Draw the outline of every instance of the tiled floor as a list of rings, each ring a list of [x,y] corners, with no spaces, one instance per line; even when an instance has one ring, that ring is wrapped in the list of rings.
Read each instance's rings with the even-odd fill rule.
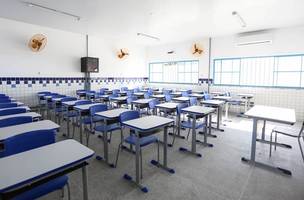
[[[178,139],[173,148],[169,148],[168,154],[169,158],[169,166],[174,168],[176,173],[172,175],[151,165],[149,161],[153,158],[156,158],[156,145],[144,148],[143,152],[144,164],[144,178],[141,182],[150,189],[146,194],[122,178],[123,174],[127,172],[133,175],[135,172],[134,167],[135,163],[133,154],[123,151],[120,157],[118,168],[114,169],[107,166],[96,159],[92,159],[89,166],[89,195],[90,199],[101,200],[112,200],[116,199],[127,200],[145,199],[150,200],[225,200],[304,200],[304,164],[301,157],[297,141],[283,137],[279,137],[279,141],[283,141],[293,145],[293,150],[278,148],[270,160],[268,156],[269,150],[269,145],[265,144],[257,143],[257,160],[269,163],[274,163],[278,165],[292,170],[293,176],[289,177],[263,169],[247,165],[241,162],[241,156],[249,156],[250,152],[251,130],[251,120],[243,118],[232,118],[234,119],[225,126],[225,132],[213,132],[219,137],[215,138],[209,138],[209,142],[214,144],[214,148],[209,148],[197,145],[197,150],[204,155],[201,159],[179,152],[178,148],[181,146],[190,146],[190,137],[189,141]],[[82,199],[82,191],[81,172],[80,170],[69,175],[70,179],[72,199]],[[101,141],[94,134],[91,138],[90,147],[98,154],[103,154],[103,146]],[[118,131],[113,134],[113,140],[110,145],[110,158],[113,162],[117,151],[117,146],[120,139]],[[42,199],[59,199],[59,193],[55,192]],[[59,132],[58,140],[64,139]],[[268,125],[268,133],[272,126]]]

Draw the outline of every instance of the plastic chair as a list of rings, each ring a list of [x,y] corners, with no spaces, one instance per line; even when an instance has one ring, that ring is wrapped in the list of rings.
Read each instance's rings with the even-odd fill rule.
[[[150,95],[147,91],[145,94],[144,92],[144,97],[145,99],[149,99],[150,97]]]
[[[193,106],[198,104],[197,97],[190,97],[189,102],[190,100],[190,106]]]
[[[154,115],[158,114],[156,112],[156,105],[161,103],[158,101],[160,100],[154,99],[150,101],[149,102],[149,110],[152,110],[152,114],[156,114]]]
[[[212,98],[210,94],[205,94],[203,98],[205,100],[211,100]]]
[[[17,103],[0,103],[0,108],[6,108],[17,107],[18,106]]]
[[[1,110],[0,112],[0,116],[10,115],[14,114],[25,113],[27,112],[25,108],[20,108],[16,107],[16,108]]]
[[[181,91],[182,97],[189,97],[189,93],[187,91],[183,91],[182,93]]]
[[[170,94],[166,94],[165,97],[165,101],[168,102],[172,101],[172,96]]]
[[[90,104],[93,102],[89,100],[82,100],[77,102],[76,101],[75,106],[84,105]],[[76,125],[78,127],[80,127],[80,123],[79,125],[77,121],[76,120],[73,124],[72,136],[74,139],[75,130]],[[69,112],[70,115],[69,118],[74,118],[74,119],[79,116],[79,113],[75,111],[73,112]]]
[[[7,98],[0,98],[0,103],[11,103],[12,102],[11,99]]]
[[[7,97],[7,95],[0,93],[0,97]]]
[[[119,89],[116,89],[112,90],[112,95],[118,95],[120,91]]]
[[[128,91],[128,87],[121,87],[121,91]]]
[[[65,107],[62,106],[62,102],[74,101],[78,99],[75,97],[65,97],[61,99],[61,102],[56,104],[56,108],[54,109],[54,113],[57,117],[58,115],[59,120],[58,121],[60,125],[61,121],[61,117],[62,118],[64,119],[62,115],[64,115],[62,114],[66,112],[66,111]]]
[[[142,147],[155,143],[157,143],[157,162],[159,162],[159,141],[157,137],[153,135],[145,136],[144,135],[148,133],[139,133],[139,137],[134,134],[134,131],[130,130],[130,136],[123,138],[123,128],[122,126],[121,128],[121,143],[119,144],[117,153],[116,158],[115,167],[117,167],[119,155],[120,150],[123,150],[123,148],[121,148],[123,143],[124,142],[131,145],[136,145],[136,143],[139,139],[140,149],[140,151],[141,179],[143,178],[142,163]],[[136,119],[140,117],[140,113],[137,111],[129,111],[122,113],[119,117],[119,121],[121,124],[123,126],[122,123],[129,120]]]
[[[272,151],[272,136],[274,132],[275,134],[275,139],[274,146],[275,144],[275,149],[276,151],[277,141],[277,134],[281,134],[290,137],[297,138],[303,161],[304,163],[304,157],[303,148],[301,144],[301,137],[304,143],[304,123],[303,121],[300,131],[297,130],[290,127],[276,126],[272,131],[270,137],[270,150],[269,157],[271,157]]]
[[[4,144],[5,150],[0,152],[0,157],[8,156],[26,151],[37,148],[54,143],[55,141],[55,130],[40,130],[28,132],[11,137],[3,141],[3,146]],[[68,182],[68,176],[65,175],[54,179],[33,188],[32,189],[22,193],[13,198],[15,200],[19,200],[36,199],[57,190],[61,190],[64,191],[64,187],[67,186],[68,194],[68,199],[70,199],[70,188]]]
[[[7,118],[0,120],[0,128],[10,126],[21,124],[28,123],[32,122],[33,120],[31,116],[18,116],[20,117],[15,117]]]

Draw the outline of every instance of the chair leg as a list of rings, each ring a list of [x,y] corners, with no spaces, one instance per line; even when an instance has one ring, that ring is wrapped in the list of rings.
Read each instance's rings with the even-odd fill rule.
[[[275,138],[275,150],[276,152],[277,142],[277,133],[276,131]]]
[[[86,133],[87,131],[87,137],[86,146],[89,146],[89,141],[91,133],[91,132],[87,130]]]
[[[122,142],[121,142],[118,147],[117,153],[116,156],[115,166],[114,167],[116,168],[118,163],[119,153],[120,153],[120,149],[122,149],[124,148],[121,148],[122,144]]]
[[[187,136],[187,141],[188,139],[190,134],[190,130],[192,129],[189,128]]]
[[[75,127],[76,125],[74,121],[71,123],[73,124],[72,137],[73,138],[74,138],[75,132]]]
[[[66,186],[67,186],[68,200],[72,199],[71,198],[71,191],[69,182],[67,182]]]
[[[112,130],[110,133],[110,136],[109,143],[111,143],[112,134]]]
[[[157,141],[157,161],[159,164],[160,160],[160,154],[159,141]]]
[[[270,146],[269,157],[271,157],[272,151],[272,138],[273,132],[272,130],[270,137]]]
[[[303,161],[304,163],[304,155],[302,146],[300,141],[300,137],[298,137],[298,141],[301,153]],[[303,138],[303,140],[304,140],[304,139]]]

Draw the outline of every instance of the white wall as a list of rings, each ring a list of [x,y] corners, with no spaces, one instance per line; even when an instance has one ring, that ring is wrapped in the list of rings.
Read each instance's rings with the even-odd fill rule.
[[[147,62],[146,66],[148,67],[149,63],[154,62],[176,61],[189,60],[199,60],[199,78],[208,78],[209,68],[209,38],[201,38],[199,39],[190,41],[186,41],[178,43],[169,44],[161,45],[151,46],[147,48]],[[194,89],[206,89],[206,85],[200,86],[195,85],[177,84],[156,84],[150,83],[150,85],[157,87],[168,87],[181,88],[190,87]],[[203,49],[204,49],[204,53],[200,56],[192,54],[192,47],[194,43],[198,43],[198,44],[202,45]],[[174,51],[174,54],[168,54],[167,51]]]
[[[236,40],[235,36],[216,37],[212,39],[212,50],[211,55],[212,59],[219,58],[228,58],[249,56],[280,55],[299,54],[304,53],[304,27],[296,27],[292,28],[288,28],[272,31],[271,33],[273,40],[273,44],[258,45],[244,46],[240,47],[236,45]],[[233,87],[211,86],[211,91],[229,91],[234,94],[241,93],[250,93],[254,94],[254,102],[258,104],[284,107],[296,109],[296,112],[298,120],[304,120],[304,106],[303,102],[304,96],[304,89],[294,89],[272,88],[244,87]]]
[[[68,76],[71,77],[75,76],[80,77],[84,75],[80,71],[80,63],[79,58],[85,55],[85,36],[83,35],[73,33],[44,27],[5,19],[0,18],[0,65],[1,77],[5,76],[22,77],[33,76],[42,77],[55,76],[64,77]],[[41,33],[47,36],[48,41],[44,50],[37,53],[31,51],[28,47],[28,42],[33,35],[38,33]]]
[[[89,56],[98,57],[100,66],[99,73],[92,73],[91,76],[94,77],[147,77],[146,60],[146,49],[144,46],[136,45],[129,41],[121,39],[120,40],[114,39],[107,39],[89,36]],[[118,59],[117,53],[121,48],[126,48],[130,55],[122,59]]]

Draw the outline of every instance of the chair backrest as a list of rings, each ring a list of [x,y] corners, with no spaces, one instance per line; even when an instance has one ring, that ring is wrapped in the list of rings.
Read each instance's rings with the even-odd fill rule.
[[[154,99],[150,101],[149,102],[149,107],[150,109],[154,109],[157,104],[160,104],[159,100],[155,99]]]
[[[0,93],[0,97],[8,97],[4,94]]]
[[[137,111],[127,111],[122,113],[121,113],[119,117],[119,122],[122,123],[122,122],[130,120],[139,118],[140,117],[140,113]]]
[[[128,89],[128,87],[121,87],[121,91],[127,91]]]
[[[90,107],[90,115],[93,116],[95,115],[95,113],[104,111],[108,110],[108,108],[106,104],[98,104],[100,105],[95,105]]]
[[[117,94],[121,91],[119,89],[116,89],[112,90],[112,92],[113,95],[119,95]]]
[[[0,98],[0,103],[8,103],[12,102],[11,99],[7,98]]]
[[[137,100],[137,97],[135,96],[130,96],[132,97],[128,97],[127,100],[127,104],[131,104],[132,101]]]
[[[166,102],[170,102],[172,100],[172,96],[170,94],[166,94],[165,96],[165,100]]]
[[[11,103],[0,103],[0,108],[6,108],[17,107],[18,106],[17,103],[13,103],[9,102]]]
[[[93,103],[89,100],[82,100],[77,102],[76,101],[75,106],[82,105],[90,104]]]
[[[140,88],[135,88],[133,89],[134,93],[137,92],[141,91],[138,89]]]
[[[153,89],[149,88],[147,91],[147,92],[149,95],[153,95]]]
[[[10,126],[21,124],[28,123],[32,122],[33,120],[31,116],[18,116],[20,117],[15,117],[7,118],[0,120],[0,128]]]
[[[74,101],[78,99],[75,97],[63,97],[65,98],[61,99],[61,102]]]
[[[3,157],[8,156],[26,151],[43,146],[51,144],[55,142],[55,131],[53,130],[36,130],[38,131],[34,131],[28,132],[11,137],[3,141],[4,147],[4,151],[0,151],[0,158]]]
[[[180,93],[183,95],[181,96],[185,97],[189,97],[189,93],[186,91],[184,91]]]
[[[0,112],[0,116],[2,116],[14,114],[25,113],[26,111],[26,109],[25,108],[21,108],[15,107],[17,108],[2,110]]]
[[[144,93],[144,97],[145,99],[149,99],[150,98],[150,94],[148,93]]]
[[[8,96],[0,96],[0,99],[10,99],[10,97]]]
[[[130,91],[127,91],[127,96],[130,97],[133,95],[133,91],[132,90],[128,90]]]
[[[211,95],[207,93],[203,95],[205,96],[203,97],[205,101],[206,100],[210,100],[211,99]]]
[[[198,104],[197,97],[190,97],[189,102],[190,100],[190,106],[193,106]]]
[[[170,91],[168,90],[163,90],[163,94],[165,95],[169,95],[170,93]]]
[[[106,90],[108,89],[106,88],[101,88],[99,92],[99,95],[104,95]]]
[[[179,105],[178,103],[177,109],[177,113],[178,115],[181,114],[181,109],[188,107],[188,104],[186,103],[180,103]]]
[[[224,96],[231,96],[230,92],[225,92]]]

